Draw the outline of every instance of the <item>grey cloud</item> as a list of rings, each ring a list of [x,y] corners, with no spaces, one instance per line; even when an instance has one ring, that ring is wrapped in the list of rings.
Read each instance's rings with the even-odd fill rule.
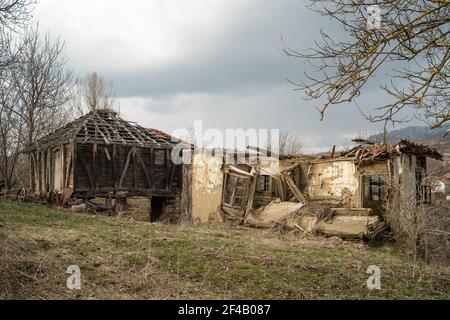
[[[260,1],[252,0],[239,5],[233,15],[228,16],[224,26],[203,34],[202,30],[187,28],[184,35],[178,35],[190,40],[182,42],[192,49],[167,63],[156,65],[150,64],[126,69],[119,67],[130,58],[126,52],[140,55],[140,46],[126,48],[127,43],[112,30],[106,39],[96,41],[95,46],[84,47],[83,39],[90,33],[76,35],[65,39],[69,48],[83,47],[87,54],[68,57],[72,67],[82,76],[86,72],[95,70],[114,81],[122,100],[123,117],[149,127],[159,128],[170,132],[178,128],[189,127],[195,119],[204,121],[206,127],[223,129],[228,128],[269,128],[286,129],[302,138],[308,150],[315,150],[348,143],[351,136],[363,132],[377,132],[380,126],[368,123],[354,106],[344,105],[331,108],[324,121],[320,122],[315,103],[302,101],[300,92],[294,92],[294,87],[286,82],[286,78],[297,81],[302,79],[307,67],[305,62],[287,57],[279,50],[283,48],[282,36],[287,45],[295,49],[304,50],[314,45],[314,40],[319,37],[319,29],[323,27],[339,35],[339,31],[332,27],[329,21],[306,9],[303,1],[295,0],[273,1]],[[387,99],[382,91],[377,88],[377,84],[374,80],[359,102],[365,110],[382,105]],[[97,51],[114,56],[122,54],[116,65],[100,64],[102,57]],[[144,38],[140,39],[143,45],[150,40]],[[118,28],[128,28],[125,24]],[[45,21],[46,16],[39,17]]]

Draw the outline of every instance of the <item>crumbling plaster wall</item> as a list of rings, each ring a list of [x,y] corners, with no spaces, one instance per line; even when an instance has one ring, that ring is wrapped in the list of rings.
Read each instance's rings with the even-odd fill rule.
[[[208,223],[212,216],[216,214],[221,205],[222,200],[223,180],[224,175],[222,168],[223,167],[221,159],[213,156],[207,151],[198,152],[194,155],[193,160],[192,185],[192,215],[194,223]]]
[[[305,192],[312,201],[319,201],[334,204],[339,204],[344,202],[354,208],[358,208],[363,207],[362,194],[362,176],[366,175],[383,174],[388,174],[388,168],[387,162],[368,162],[357,166],[353,160],[338,159],[333,160],[299,161],[300,165],[300,176],[296,178],[296,182],[304,193]],[[292,160],[281,164],[281,168],[288,167],[294,163]]]
[[[415,199],[416,195],[417,187],[416,175],[417,165],[417,159],[416,155],[402,154],[394,158],[393,163],[394,172],[394,176],[399,182],[401,186],[403,195],[408,199]]]
[[[351,201],[354,206],[358,206],[360,197],[360,192],[359,188],[360,182],[358,171],[353,161],[326,161],[328,162],[311,163],[308,167],[306,183],[306,190],[311,200],[335,201],[344,200],[344,197],[351,198]]]

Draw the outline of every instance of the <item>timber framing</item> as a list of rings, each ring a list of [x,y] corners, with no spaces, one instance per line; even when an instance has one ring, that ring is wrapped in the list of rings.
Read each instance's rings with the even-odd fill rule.
[[[182,176],[182,167],[173,164],[170,157],[172,150],[180,141],[160,131],[153,129],[147,129],[134,123],[123,120],[114,112],[107,110],[96,110],[70,123],[38,141],[24,150],[30,155],[31,164],[34,169],[31,173],[31,186],[34,192],[41,195],[62,194],[65,189],[71,189],[75,198],[113,197],[117,195],[136,196],[174,198],[180,192]],[[157,158],[156,155],[161,153],[165,156]]]

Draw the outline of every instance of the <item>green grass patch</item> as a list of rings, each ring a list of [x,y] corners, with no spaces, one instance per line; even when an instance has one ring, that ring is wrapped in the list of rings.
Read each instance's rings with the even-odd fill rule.
[[[450,266],[439,265],[418,265],[413,278],[411,260],[392,245],[377,244],[372,246],[322,239],[305,239],[293,234],[280,234],[270,231],[236,228],[225,226],[198,226],[176,225],[172,226],[67,212],[31,204],[0,200],[0,299],[448,299],[450,295]],[[80,266],[83,278],[82,290],[77,293],[66,289],[67,269],[71,264]],[[366,288],[367,275],[366,271],[370,265],[379,265],[382,271],[382,290],[370,291]]]

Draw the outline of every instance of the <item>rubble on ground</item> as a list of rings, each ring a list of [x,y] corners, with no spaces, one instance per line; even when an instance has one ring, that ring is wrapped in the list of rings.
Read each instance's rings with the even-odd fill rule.
[[[312,203],[304,204],[296,202],[288,202],[274,201],[267,206],[251,213],[247,216],[244,223],[246,226],[260,228],[280,228],[300,231],[307,234],[318,234],[330,237],[338,237],[349,240],[353,239],[366,240],[370,240],[374,238],[384,230],[386,226],[379,216],[373,215],[369,209],[349,209],[341,208],[335,209],[325,205],[316,203]]]

